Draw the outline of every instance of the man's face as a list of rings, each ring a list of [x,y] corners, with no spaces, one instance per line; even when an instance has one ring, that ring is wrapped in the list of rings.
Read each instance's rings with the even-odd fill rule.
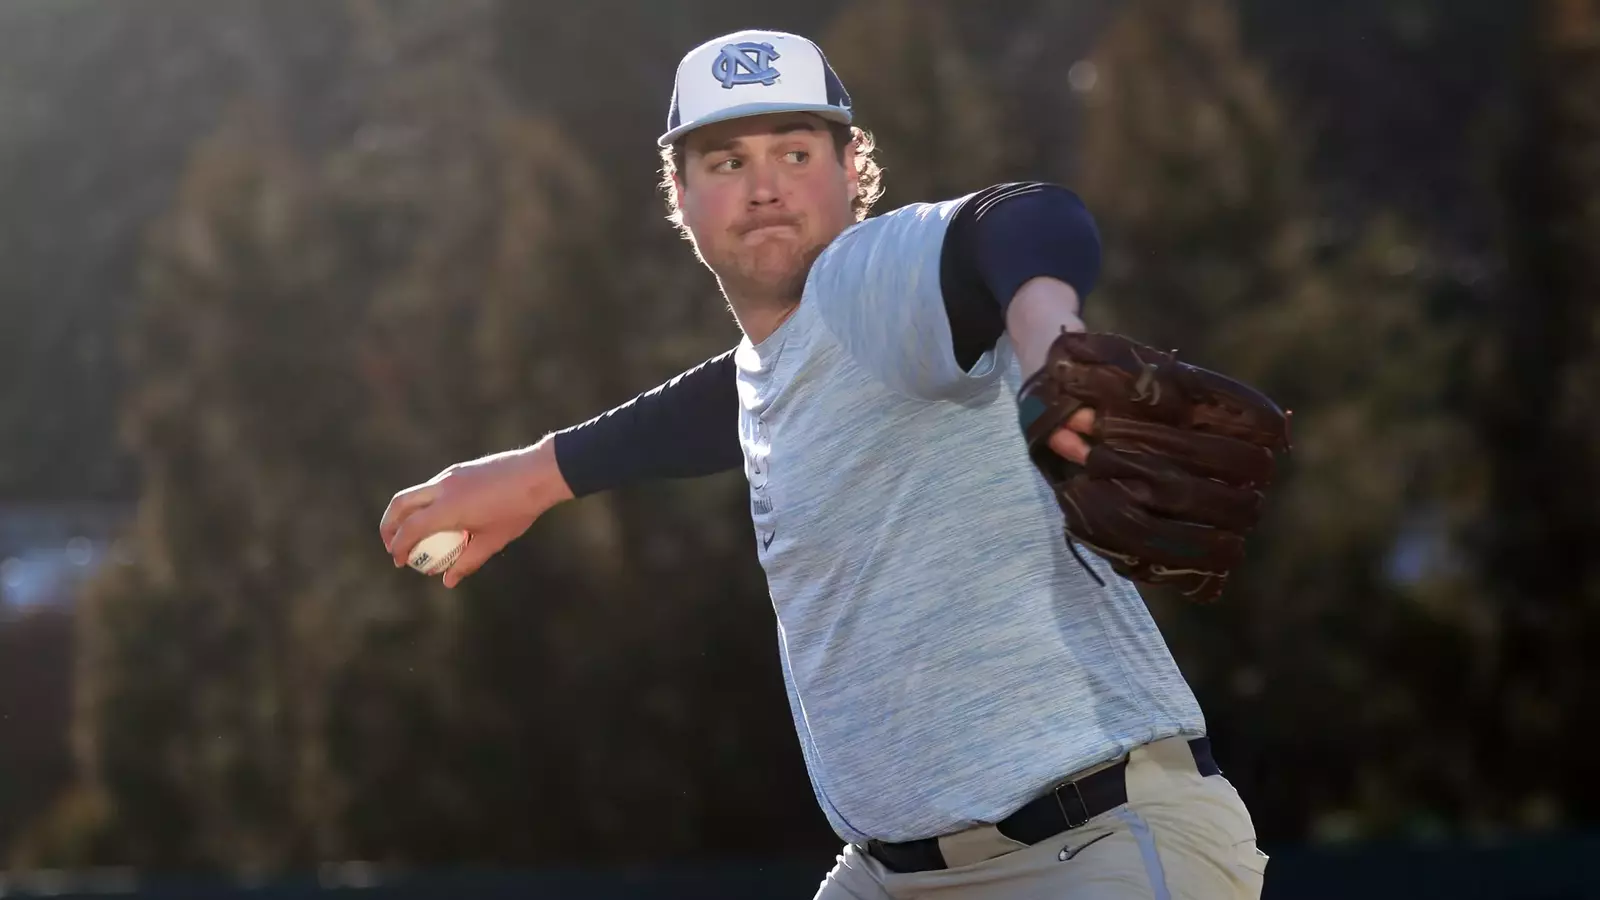
[[[853,147],[847,147],[841,163],[825,121],[806,113],[768,115],[706,125],[687,136],[678,187],[683,220],[699,253],[732,296],[797,301],[812,262],[835,237],[854,222],[852,206],[857,180]]]

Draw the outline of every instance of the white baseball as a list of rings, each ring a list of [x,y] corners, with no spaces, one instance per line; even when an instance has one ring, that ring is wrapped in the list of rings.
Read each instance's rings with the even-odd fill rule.
[[[436,533],[424,538],[411,551],[408,562],[411,568],[428,575],[443,574],[457,559],[466,545],[468,537],[466,531],[446,531]]]

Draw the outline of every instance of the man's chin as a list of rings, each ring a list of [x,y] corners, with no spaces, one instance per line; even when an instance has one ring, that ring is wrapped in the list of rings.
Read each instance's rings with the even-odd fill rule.
[[[783,252],[755,253],[743,259],[737,267],[744,281],[752,286],[763,289],[763,293],[791,291],[798,293],[806,278],[817,254],[799,254],[793,246],[781,248]]]

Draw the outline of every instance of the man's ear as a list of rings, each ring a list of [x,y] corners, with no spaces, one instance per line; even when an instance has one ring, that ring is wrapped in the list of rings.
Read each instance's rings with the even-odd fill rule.
[[[685,181],[683,173],[680,169],[673,172],[672,176],[675,195],[680,217],[685,207],[687,199],[685,188]]]
[[[852,202],[859,192],[860,173],[857,164],[857,145],[853,131],[846,141],[842,158],[842,163],[845,170],[848,194]]]

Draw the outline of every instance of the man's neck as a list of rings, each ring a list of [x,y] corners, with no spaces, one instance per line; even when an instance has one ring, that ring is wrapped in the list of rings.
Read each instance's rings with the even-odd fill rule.
[[[754,300],[743,300],[727,294],[729,305],[740,328],[752,344],[761,344],[777,330],[799,306],[799,299],[783,300],[770,299]]]

